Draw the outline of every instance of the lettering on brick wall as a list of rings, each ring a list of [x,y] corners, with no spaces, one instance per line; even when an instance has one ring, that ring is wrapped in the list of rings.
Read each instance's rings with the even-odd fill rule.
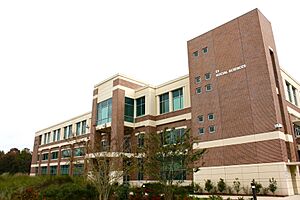
[[[216,77],[222,76],[227,74],[232,73],[236,71],[238,71],[244,68],[246,68],[246,64],[245,64],[232,68],[231,69],[220,72],[219,70],[216,70]]]

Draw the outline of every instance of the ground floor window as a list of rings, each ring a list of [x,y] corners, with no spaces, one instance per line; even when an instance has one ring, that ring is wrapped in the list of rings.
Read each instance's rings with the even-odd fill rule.
[[[47,166],[43,166],[45,167],[41,167],[41,173],[42,175],[46,175],[47,173]]]
[[[82,164],[75,164],[74,166],[73,175],[76,176],[82,175],[84,172],[84,165]]]
[[[57,173],[57,166],[50,166],[50,175],[56,175]]]
[[[60,168],[60,174],[63,175],[69,175],[69,165],[61,165]]]

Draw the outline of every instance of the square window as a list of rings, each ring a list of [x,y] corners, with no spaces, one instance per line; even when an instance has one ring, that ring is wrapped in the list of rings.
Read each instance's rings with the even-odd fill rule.
[[[205,55],[208,51],[208,47],[204,47],[203,49],[202,47],[202,51]]]
[[[202,127],[198,129],[198,131],[199,135],[203,135],[205,133],[205,129]]]
[[[198,121],[199,123],[203,123],[204,122],[204,118],[203,115],[199,115],[198,117]]]
[[[210,80],[211,78],[211,73],[209,72],[210,73],[206,73],[205,76],[205,80]]]
[[[208,116],[208,120],[214,120],[215,117],[213,113],[209,113]]]
[[[198,77],[195,77],[195,83],[200,83],[201,81],[201,80],[200,76],[196,76]]]
[[[211,84],[207,84],[205,87],[207,92],[212,90],[212,85]]]
[[[201,87],[197,87],[199,88],[196,88],[196,94],[201,94],[202,90]]]
[[[214,133],[216,130],[216,126],[215,125],[211,125],[210,127],[209,125],[209,133]]]
[[[193,52],[193,56],[196,57],[200,56],[199,55],[198,51],[194,51],[196,52]]]

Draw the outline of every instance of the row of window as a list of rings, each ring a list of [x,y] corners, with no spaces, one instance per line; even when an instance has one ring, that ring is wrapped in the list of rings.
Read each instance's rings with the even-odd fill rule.
[[[208,47],[203,47],[205,48],[202,48],[201,52],[204,54],[208,53]],[[199,55],[199,51],[194,51],[193,54],[194,57],[198,57]]]
[[[207,115],[207,119],[210,121],[215,119],[215,117],[214,113],[210,113]],[[204,117],[205,119],[204,115],[199,115],[197,118],[199,123],[203,123],[204,121]]]
[[[289,102],[290,102],[296,105],[297,107],[298,105],[298,100],[297,95],[298,97],[298,93],[297,89],[288,82],[286,80],[285,84],[286,83],[287,92],[288,94],[288,98]]]
[[[125,103],[124,108],[125,106],[124,115],[124,121],[129,122],[134,122],[134,117],[137,117],[145,115],[145,96],[144,96],[137,99],[133,99],[128,97],[125,97]],[[97,109],[97,125],[100,125],[111,122],[112,116],[112,98],[106,100],[99,103],[98,102]],[[184,89],[181,88],[171,91],[172,97],[172,107],[173,111],[183,109],[183,90]],[[165,113],[170,112],[170,103],[169,101],[170,97],[169,92],[159,95],[159,104],[160,108],[159,110],[160,114],[164,114]],[[136,109],[136,116],[134,116],[134,109]]]
[[[212,84],[209,84],[205,85],[205,91],[208,92],[212,91]],[[201,94],[202,92],[202,87],[197,87],[196,90],[196,94]]]
[[[84,148],[75,148],[73,152],[73,156],[77,157],[78,156],[84,156],[85,154]],[[71,157],[71,150],[69,149],[67,150],[62,150],[61,154],[62,158],[66,158]],[[51,152],[51,159],[53,160],[58,159],[58,151],[53,151],[55,152]],[[42,156],[42,160],[48,160],[48,155],[50,154],[46,153],[43,153]],[[38,156],[38,161],[39,159],[39,154]]]
[[[177,111],[178,110],[183,109],[183,89],[181,88],[174,90],[171,92],[172,96],[173,111]],[[159,104],[160,114],[162,114],[170,112],[169,100],[170,96],[168,91],[167,93],[161,94],[159,97]]]
[[[210,80],[211,78],[211,73],[209,72],[204,75],[205,79],[206,80]],[[198,76],[196,77],[195,78],[195,83],[197,84],[201,83],[201,78],[202,77]]]
[[[75,135],[73,136],[78,136],[86,133],[87,123],[85,119],[84,121],[83,121],[76,123],[76,128]],[[69,126],[64,127],[64,132],[63,139],[66,139],[71,137],[72,135],[73,137],[72,129],[72,125],[67,125]],[[59,141],[61,140],[61,129],[57,129],[52,132],[52,142]],[[43,144],[47,144],[51,142],[51,132],[50,132],[42,134],[44,138],[43,140]],[[41,134],[39,144],[41,144],[42,136]]]
[[[84,170],[84,165],[82,164],[74,164],[73,173],[74,176],[83,174]],[[70,167],[69,165],[60,165],[60,175],[69,175]],[[59,166],[50,166],[50,175],[57,175],[58,167]],[[47,166],[43,166],[42,168],[41,166],[41,174],[43,175],[47,175],[48,173],[48,168]],[[38,167],[36,167],[36,174],[38,174]]]
[[[208,132],[211,133],[215,133],[216,131],[216,126],[214,125],[210,125],[208,128]],[[200,127],[199,129],[198,127],[198,131],[199,135],[201,135],[205,134],[205,128],[204,127]]]

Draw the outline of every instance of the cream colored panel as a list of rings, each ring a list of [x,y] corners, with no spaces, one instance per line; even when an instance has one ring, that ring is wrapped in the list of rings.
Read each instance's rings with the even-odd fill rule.
[[[298,118],[300,118],[300,113],[288,106],[287,109],[289,113],[297,117]]]

